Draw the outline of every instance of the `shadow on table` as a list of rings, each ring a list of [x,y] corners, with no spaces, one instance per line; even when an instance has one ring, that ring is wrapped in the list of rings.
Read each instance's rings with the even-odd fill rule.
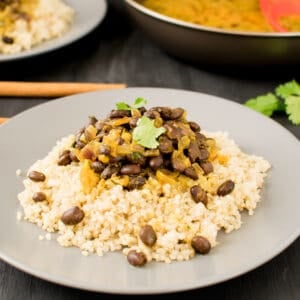
[[[300,80],[299,66],[284,65],[264,66],[265,65],[257,66],[211,66],[203,65],[198,67],[208,72],[219,73],[217,74],[243,79],[260,79],[266,81],[271,80],[269,81],[274,81],[274,79],[280,81],[288,81],[293,79],[297,80],[297,78]]]
[[[256,65],[251,65],[247,64],[243,65],[239,65],[213,64],[197,63],[181,58],[176,57],[168,53],[163,50],[162,51],[170,58],[174,60],[187,66],[195,68],[203,71],[220,75],[224,75],[230,77],[242,79],[257,79],[274,81],[274,79],[280,81],[295,79],[300,81],[300,64],[296,64],[282,65],[281,64],[267,65],[260,64]]]

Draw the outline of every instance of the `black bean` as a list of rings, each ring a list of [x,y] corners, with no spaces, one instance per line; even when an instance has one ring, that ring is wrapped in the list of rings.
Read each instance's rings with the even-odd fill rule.
[[[71,151],[70,153],[70,157],[73,162],[79,162],[79,160],[74,151]]]
[[[213,166],[211,162],[207,161],[201,161],[200,163],[200,167],[201,167],[205,175],[209,174],[209,173],[213,172]]]
[[[200,149],[200,153],[199,158],[201,160],[207,160],[209,157],[209,153],[207,149]]]
[[[42,192],[35,192],[32,197],[32,199],[36,202],[41,202],[46,200],[47,198],[46,194]]]
[[[142,176],[137,176],[135,177],[131,177],[129,181],[129,183],[127,187],[128,191],[129,190],[139,189],[143,187],[143,186],[146,182],[146,178]]]
[[[83,220],[84,216],[84,212],[78,207],[76,206],[69,209],[64,212],[61,218],[61,221],[66,225],[75,225],[79,223]]]
[[[112,177],[112,175],[118,173],[119,171],[119,167],[114,165],[109,165],[102,171],[101,176],[102,178],[106,180]]]
[[[109,116],[111,118],[116,118],[129,117],[131,115],[131,111],[129,110],[112,110]]]
[[[156,119],[160,118],[160,114],[159,112],[152,109],[150,109],[144,113],[144,117],[145,116],[151,119]]]
[[[158,147],[161,153],[172,153],[174,149],[173,147],[173,143],[170,139],[165,136],[162,136],[159,140],[159,145]]]
[[[127,156],[128,161],[134,164],[144,165],[146,161],[146,159],[141,153],[137,152],[133,152]]]
[[[60,155],[61,156],[66,154],[70,154],[70,150],[65,150],[61,152]]]
[[[197,122],[190,121],[189,124],[190,128],[195,132],[199,132],[201,128],[200,128],[199,124],[195,123]]]
[[[199,147],[203,145],[204,144],[205,146],[206,136],[199,132],[196,132],[195,135],[196,140]]]
[[[96,117],[94,116],[89,116],[89,125],[95,125],[98,121]]]
[[[171,158],[170,158],[165,155],[164,158],[163,166],[164,168],[169,170],[173,170],[172,165]]]
[[[136,175],[141,173],[141,166],[138,164],[126,164],[128,165],[123,165],[120,170],[120,173],[123,175]]]
[[[111,151],[111,147],[110,146],[105,144],[101,144],[99,147],[99,153],[105,155],[109,155]]]
[[[157,239],[157,236],[152,226],[150,225],[146,225],[141,228],[141,230],[139,236],[142,242],[146,245],[150,247],[152,247],[155,243]]]
[[[106,166],[105,165],[105,164],[99,161],[95,161],[93,162],[92,162],[90,166],[91,166],[91,167],[94,171],[95,173],[100,174],[102,173]]]
[[[70,164],[72,160],[70,156],[70,150],[66,150],[64,151],[60,154],[60,155],[58,159],[58,165],[63,166],[65,166]]]
[[[155,107],[152,109],[160,113],[160,116],[165,120],[169,120],[171,116],[172,112],[172,109],[168,107]]]
[[[28,175],[29,178],[33,181],[37,182],[41,182],[45,181],[46,177],[43,173],[36,171],[31,171]]]
[[[198,185],[194,185],[196,186],[191,187],[190,192],[193,199],[196,203],[202,202],[205,206],[206,205],[208,200],[207,199],[207,193]]]
[[[127,255],[127,260],[129,263],[130,264],[137,267],[140,267],[146,264],[147,263],[147,259],[145,254],[142,252],[138,252],[135,250],[130,250]]]
[[[191,142],[187,150],[188,154],[188,156],[190,159],[192,163],[196,161],[200,158],[201,155],[199,147],[196,141],[192,142]]]
[[[160,154],[159,156],[151,158],[149,161],[149,165],[152,170],[156,170],[160,168],[163,164],[164,160],[163,162],[163,158]]]
[[[197,253],[202,254],[208,254],[211,249],[211,245],[209,241],[204,237],[202,236],[195,236],[192,240],[191,244],[193,248]]]
[[[84,149],[84,147],[86,144],[84,142],[80,141],[76,141],[75,148],[81,150],[83,147]]]
[[[180,158],[172,157],[171,160],[172,166],[175,171],[180,171],[178,172],[183,173],[186,168],[186,166],[184,162]]]
[[[13,44],[14,42],[14,38],[8,36],[4,36],[3,35],[2,40],[5,44]]]
[[[228,180],[226,181],[220,185],[217,191],[217,194],[220,196],[224,196],[231,193],[233,190],[235,186],[235,184],[232,180]]]
[[[137,126],[137,123],[139,119],[138,117],[132,117],[129,122],[130,127],[133,128]]]
[[[109,163],[113,164],[117,164],[123,160],[125,160],[126,157],[125,157],[121,155],[118,155],[114,157],[112,155],[109,159]]]
[[[188,177],[194,180],[197,180],[198,178],[198,176],[194,168],[193,167],[189,167],[184,170],[184,174]]]
[[[173,110],[172,108],[170,115],[169,114],[169,119],[174,120],[181,118],[184,112],[184,109],[180,108],[174,108]]]
[[[168,138],[173,139],[171,140],[177,139],[177,140],[181,138],[181,137],[185,135],[182,133],[182,129],[178,127],[174,126],[174,124],[169,123],[165,124],[163,126],[166,130],[166,134]]]
[[[140,111],[141,115],[142,115],[148,110],[144,107],[140,107],[138,110]]]

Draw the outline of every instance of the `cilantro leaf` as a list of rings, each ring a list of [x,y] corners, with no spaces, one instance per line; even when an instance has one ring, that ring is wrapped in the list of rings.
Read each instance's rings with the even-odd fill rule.
[[[295,125],[300,125],[300,95],[298,96],[290,96],[285,100],[286,106],[286,111],[289,116],[289,120]]]
[[[300,96],[300,84],[299,84],[294,80],[289,82],[288,82],[279,86],[275,89],[276,94],[284,99],[285,99],[290,96],[295,95],[296,95]]]
[[[118,110],[128,110],[137,109],[146,105],[148,101],[143,98],[139,97],[137,98],[136,98],[133,105],[131,106],[124,102],[120,102],[116,103],[116,106]]]
[[[249,107],[266,115],[271,117],[274,112],[280,111],[284,111],[287,115],[292,124],[296,125],[300,125],[300,85],[297,81],[293,80],[280,85],[275,89],[275,93],[270,93],[263,95],[257,97],[252,99],[247,100],[244,104]]]
[[[157,140],[158,137],[166,131],[166,129],[162,127],[157,128],[154,124],[154,120],[152,120],[147,117],[143,116],[138,120],[137,125],[134,129],[133,132],[133,140],[139,144],[147,148],[153,149],[157,147],[159,144]]]
[[[132,108],[136,108],[135,109],[145,106],[147,104],[147,100],[143,99],[145,98],[138,97],[138,99],[137,97],[133,105],[132,104]]]
[[[246,106],[255,110],[265,115],[270,117],[276,111],[283,110],[284,108],[283,104],[273,93],[269,93],[264,95],[263,95],[247,100],[245,103]]]
[[[124,102],[120,102],[116,103],[116,106],[118,110],[131,110],[130,106],[129,106]]]

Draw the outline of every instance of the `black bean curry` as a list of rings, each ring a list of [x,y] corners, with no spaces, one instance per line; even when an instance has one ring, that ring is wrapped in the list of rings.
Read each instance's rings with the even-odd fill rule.
[[[59,156],[58,164],[65,165],[77,160],[83,162],[81,181],[85,193],[89,193],[101,178],[106,180],[110,179],[116,183],[121,184],[125,189],[129,190],[142,188],[149,177],[154,176],[160,183],[181,184],[187,186],[192,180],[197,180],[200,172],[207,174],[213,171],[212,159],[215,152],[215,143],[213,139],[208,138],[202,133],[199,124],[186,120],[186,113],[183,108],[153,107],[149,109],[141,108],[128,110],[120,109],[112,110],[105,120],[98,120],[94,117],[90,117],[90,123],[78,132],[72,149],[64,152]],[[154,128],[161,129],[161,133],[157,138],[157,144],[152,148],[143,145],[134,138],[143,120],[152,123]],[[198,201],[206,202],[206,195],[200,187],[192,190],[193,197]]]
[[[125,190],[141,189],[149,177],[154,177],[162,184],[167,183],[182,187],[182,189],[190,188],[191,195],[194,200],[206,204],[207,200],[206,192],[198,185],[193,184],[200,176],[209,175],[213,170],[212,161],[217,158],[217,148],[214,140],[205,136],[196,122],[188,121],[186,117],[186,112],[183,108],[153,107],[147,110],[144,106],[137,108],[131,108],[127,109],[113,109],[104,120],[97,120],[95,116],[90,117],[88,125],[78,131],[75,135],[75,141],[71,148],[62,152],[58,159],[58,165],[67,165],[73,162],[82,162],[81,172],[80,176],[83,192],[88,194],[98,184],[101,179],[122,185]],[[230,180],[222,185],[216,193],[220,195],[225,195],[233,189],[234,183]],[[155,130],[159,132],[152,138],[152,142],[148,143]],[[226,163],[226,157],[219,156],[218,159]],[[141,140],[138,139],[138,131],[141,131]]]

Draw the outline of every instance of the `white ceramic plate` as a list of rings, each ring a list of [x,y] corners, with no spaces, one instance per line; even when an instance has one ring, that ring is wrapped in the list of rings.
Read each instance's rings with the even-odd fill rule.
[[[48,102],[18,115],[0,127],[0,138],[1,142],[0,153],[1,160],[0,177],[1,186],[0,219],[0,257],[10,264],[26,272],[55,283],[93,291],[123,294],[151,294],[181,291],[208,286],[240,275],[259,266],[274,257],[287,247],[299,236],[300,226],[299,212],[300,208],[299,196],[300,192],[300,143],[295,137],[277,123],[243,106],[221,98],[198,93],[171,89],[139,88],[127,88],[129,89],[82,94]],[[85,124],[90,114],[101,118],[105,117],[117,101],[127,101],[131,103],[136,97],[143,97],[149,100],[147,107],[160,105],[184,107],[188,113],[188,119],[198,121],[202,128],[209,131],[228,131],[245,152],[263,156],[272,163],[272,168],[266,181],[262,199],[254,215],[250,217],[243,215],[243,225],[241,229],[228,235],[221,234],[218,239],[220,243],[206,256],[198,256],[190,261],[167,264],[154,262],[148,263],[144,268],[136,268],[128,264],[125,256],[120,253],[109,253],[101,257],[94,255],[84,257],[77,248],[62,248],[55,240],[47,241],[39,241],[37,236],[43,232],[35,225],[24,222],[17,222],[16,213],[20,209],[16,194],[23,189],[22,179],[17,177],[15,173],[18,168],[24,171],[36,160],[44,157],[61,137],[74,132]]]
[[[106,0],[90,0],[86,1],[78,0],[64,0],[65,3],[73,8],[75,12],[74,22],[69,30],[64,34],[60,37],[50,40],[32,48],[31,50],[25,51],[15,54],[0,54],[0,62],[5,62],[29,57],[49,52],[65,46],[81,38],[86,35],[94,29],[97,25],[101,23],[105,16],[107,11],[107,4]]]

